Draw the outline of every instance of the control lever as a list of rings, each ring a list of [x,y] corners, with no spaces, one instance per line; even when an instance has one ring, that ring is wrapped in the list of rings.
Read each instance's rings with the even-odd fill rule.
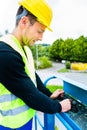
[[[69,110],[75,113],[77,113],[79,111],[78,106],[78,105],[77,101],[76,101],[68,95],[64,93],[64,95],[62,97],[60,94],[58,98],[56,98],[60,101],[61,101],[65,99],[70,99],[71,101],[71,110]]]

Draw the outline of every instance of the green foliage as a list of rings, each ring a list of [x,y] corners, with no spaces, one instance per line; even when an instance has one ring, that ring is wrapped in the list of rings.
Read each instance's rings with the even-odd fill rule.
[[[65,65],[66,67],[66,69],[70,69],[71,68],[71,64],[70,61],[66,61]]]
[[[39,62],[38,68],[40,69],[52,67],[52,62],[50,61],[49,60],[46,56],[42,56],[44,57],[40,57],[39,60],[38,58]]]
[[[49,51],[50,55],[50,56],[53,60],[57,60],[59,61],[64,60],[73,62],[74,61],[87,63],[87,37],[81,36],[79,38],[74,40],[71,38],[67,38],[66,40],[58,39],[55,41],[53,43],[50,47]]]
[[[36,69],[39,69],[48,68],[52,66],[52,62],[48,60],[50,59],[48,59],[49,53],[49,45],[40,44],[36,44],[36,45],[30,47],[31,50],[33,54],[35,66]]]
[[[48,46],[44,46],[44,43],[43,45],[41,44],[35,44],[35,45],[30,47],[32,51],[34,59],[36,60],[38,56],[39,59],[39,57],[43,57],[44,55],[48,57],[49,55],[49,44]]]
[[[57,60],[61,61],[60,54],[60,47],[63,41],[62,39],[56,39],[58,40],[54,41],[52,45],[50,46],[49,51],[49,55],[51,59]]]
[[[82,62],[87,63],[87,37],[81,36],[80,37],[74,40],[72,38],[68,38],[64,40],[62,39],[58,39],[54,41],[52,45],[48,46],[44,46],[40,44],[38,45],[36,44],[35,46],[31,47],[33,53],[34,59],[37,59],[39,57],[43,57],[44,55],[51,59],[55,61],[59,61],[64,60],[72,62],[74,61],[75,63],[75,61],[78,62]]]
[[[73,52],[74,43],[73,39],[67,38],[69,39],[67,39],[63,42],[62,43],[60,49],[60,57],[65,60],[72,60],[72,58],[73,54],[72,56]]]
[[[74,41],[74,44],[75,46],[73,50],[74,54],[73,52],[74,61],[76,61],[80,62],[78,61],[83,62],[87,62],[87,40],[84,36],[80,36],[79,38]]]

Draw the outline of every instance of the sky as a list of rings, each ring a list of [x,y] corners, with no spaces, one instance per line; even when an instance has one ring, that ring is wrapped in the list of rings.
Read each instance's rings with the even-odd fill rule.
[[[54,32],[51,32],[47,30],[46,31],[44,34],[43,38],[42,43],[46,43],[51,44],[57,39],[61,39],[60,38],[64,39],[71,38],[75,39],[82,35],[87,36],[87,0],[47,0],[47,1],[51,7],[53,11],[53,18],[51,23],[51,27],[53,31]],[[15,25],[15,18],[16,12],[18,8],[18,0],[0,0],[0,33],[3,34],[7,28],[8,29],[10,33],[13,29]]]

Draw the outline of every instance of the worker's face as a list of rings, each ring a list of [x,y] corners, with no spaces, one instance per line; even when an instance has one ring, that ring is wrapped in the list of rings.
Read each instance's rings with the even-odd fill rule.
[[[22,36],[22,42],[24,46],[25,44],[28,45],[33,45],[36,41],[41,40],[42,40],[43,34],[45,30],[46,27],[38,22],[36,21],[32,26],[29,21],[29,20],[30,19],[26,20],[26,24],[24,28],[23,27]]]

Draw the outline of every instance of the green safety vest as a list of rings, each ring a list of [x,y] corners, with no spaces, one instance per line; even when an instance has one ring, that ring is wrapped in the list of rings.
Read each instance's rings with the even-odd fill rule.
[[[28,122],[35,114],[35,110],[34,110],[25,104],[21,99],[17,97],[8,90],[6,88],[1,82],[0,85],[0,125],[10,128],[18,128],[22,126]],[[14,36],[9,34],[10,35],[7,35],[1,38],[0,41],[4,41],[5,43],[9,45],[21,55],[24,63],[25,65],[25,71],[27,74],[31,79],[35,85],[36,87],[35,76],[34,63],[33,61],[32,54],[30,50],[26,45],[24,48],[26,53],[26,55],[25,55],[25,54],[19,42]],[[25,56],[28,55],[27,56],[27,57]]]

